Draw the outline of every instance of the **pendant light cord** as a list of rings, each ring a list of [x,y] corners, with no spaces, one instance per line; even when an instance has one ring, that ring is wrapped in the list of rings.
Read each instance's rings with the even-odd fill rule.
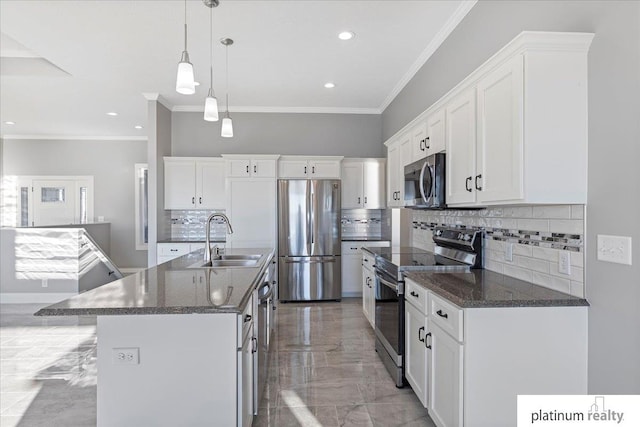
[[[185,0],[184,9],[185,22],[184,26],[185,36],[185,46],[184,50],[187,51],[187,1]]]
[[[228,45],[229,44],[225,45],[226,66],[226,103],[227,117],[229,114],[229,73],[228,68],[229,70],[228,63],[229,65],[228,56]]]
[[[213,54],[213,44],[212,40],[213,34],[212,28],[213,24],[213,9],[211,6],[210,11],[210,87],[212,91],[213,89],[213,64],[212,60]]]

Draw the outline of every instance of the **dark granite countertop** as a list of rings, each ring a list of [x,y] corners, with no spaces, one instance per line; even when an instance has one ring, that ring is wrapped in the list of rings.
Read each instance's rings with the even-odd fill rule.
[[[228,249],[225,254],[259,254],[263,255],[257,267],[209,268],[192,268],[193,264],[202,263],[204,251],[200,250],[112,282],[39,310],[36,316],[69,315],[130,315],[153,314],[181,314],[231,312],[241,313],[262,276],[273,259],[273,249],[260,249]]]
[[[488,270],[472,270],[466,273],[420,272],[414,271],[405,273],[405,277],[410,279],[429,290],[458,306],[464,308],[511,307],[541,307],[564,306],[589,306],[586,299],[573,296]]]

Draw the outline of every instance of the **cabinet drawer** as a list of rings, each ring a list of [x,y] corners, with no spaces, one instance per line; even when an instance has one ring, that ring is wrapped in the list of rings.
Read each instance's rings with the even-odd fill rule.
[[[406,279],[405,300],[410,303],[416,308],[424,315],[427,313],[427,301],[428,291],[414,282],[409,279]]]
[[[242,313],[238,319],[238,332],[237,337],[238,343],[238,348],[242,348],[243,342],[248,333],[251,331],[251,327],[253,324],[253,295],[252,295]]]
[[[375,256],[370,253],[370,252],[366,251],[362,251],[362,263],[363,267],[367,269],[372,271],[374,270],[375,262]]]
[[[361,243],[353,242],[342,242],[341,247],[342,251],[341,255],[350,255],[361,256],[362,254],[362,245]]]
[[[437,296],[430,292],[428,306],[429,306],[428,315],[433,322],[434,322],[450,335],[459,341],[463,341],[463,310]]]
[[[167,257],[171,256],[176,257],[184,255],[190,252],[190,243],[162,243],[158,245],[158,256]]]

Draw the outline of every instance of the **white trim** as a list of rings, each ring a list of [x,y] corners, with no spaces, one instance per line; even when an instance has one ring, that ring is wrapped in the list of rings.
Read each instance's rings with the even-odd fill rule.
[[[339,107],[287,107],[265,106],[233,106],[229,108],[230,113],[292,113],[315,114],[356,114],[377,115],[381,114],[381,110],[376,108],[361,108]],[[181,105],[172,107],[172,112],[204,112],[204,106],[188,105]]]
[[[1,139],[12,140],[80,140],[117,141],[147,141],[149,137],[145,136],[81,136],[59,135],[3,135]]]
[[[142,225],[140,222],[140,217],[141,213],[140,210],[141,198],[139,181],[140,177],[139,175],[140,171],[146,169],[147,171],[147,188],[149,187],[148,176],[148,163],[135,163],[134,166],[134,218],[135,240],[135,247],[137,251],[148,250],[148,242],[142,242],[141,229]],[[147,201],[147,222],[148,220],[148,199]]]
[[[59,302],[77,295],[77,293],[0,293],[0,304],[16,304],[39,303],[45,303],[50,304]]]
[[[158,101],[160,97],[160,95],[159,93],[151,92],[143,92],[142,95],[146,100],[151,101]]]
[[[462,20],[475,5],[478,0],[469,0],[462,3],[444,25],[438,32],[405,74],[388,95],[378,109],[382,112],[387,108],[396,97],[415,75],[452,32]]]

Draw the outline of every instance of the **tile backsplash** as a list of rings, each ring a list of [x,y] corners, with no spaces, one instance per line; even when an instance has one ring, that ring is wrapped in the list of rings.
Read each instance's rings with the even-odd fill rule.
[[[412,219],[413,225],[411,239],[413,246],[429,250],[433,250],[432,232],[433,226],[440,225],[481,229],[485,230],[484,250],[484,263],[486,269],[494,271],[577,296],[584,297],[584,205],[546,205],[544,206],[500,206],[479,210],[446,210],[442,211],[422,210],[413,210]],[[561,251],[568,251],[570,255],[570,275],[559,273],[559,255]],[[505,247],[508,243],[513,245],[513,261],[507,261],[505,254]]]
[[[170,235],[172,239],[179,239],[197,241],[205,241],[205,228],[207,217],[213,213],[224,213],[224,210],[172,210],[170,213]],[[214,218],[212,222],[210,234],[212,240],[226,240],[227,227],[223,220],[219,218]]]
[[[374,239],[381,239],[382,233],[382,211],[374,209],[350,209],[348,210],[342,210],[341,214],[342,240]]]

